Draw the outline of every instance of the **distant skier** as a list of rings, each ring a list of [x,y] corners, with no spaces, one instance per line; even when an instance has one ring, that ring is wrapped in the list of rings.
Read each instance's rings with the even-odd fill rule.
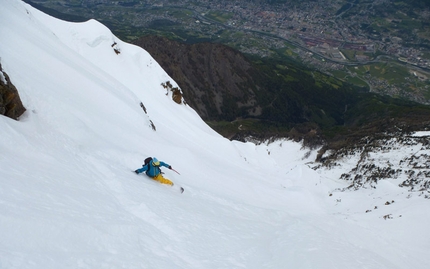
[[[146,172],[146,175],[159,182],[163,184],[172,185],[173,187],[174,183],[168,179],[164,178],[162,175],[160,167],[163,166],[173,170],[171,166],[168,164],[158,160],[158,159],[154,157],[155,158],[148,157],[145,161],[144,165],[142,165],[142,168],[140,168],[134,171],[137,175],[141,173]]]

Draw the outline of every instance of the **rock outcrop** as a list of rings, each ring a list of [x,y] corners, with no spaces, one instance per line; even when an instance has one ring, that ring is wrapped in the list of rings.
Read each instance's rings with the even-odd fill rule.
[[[22,103],[17,90],[10,80],[9,76],[3,71],[1,64],[0,65],[0,114],[11,118],[17,120],[26,110]]]

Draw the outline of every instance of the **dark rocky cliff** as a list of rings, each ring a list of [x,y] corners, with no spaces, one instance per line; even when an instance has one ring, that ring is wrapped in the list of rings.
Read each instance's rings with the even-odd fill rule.
[[[220,119],[221,114],[223,119],[227,118],[234,119],[237,114],[238,110],[242,109],[246,114],[253,115],[258,115],[262,112],[254,108],[256,103],[256,93],[260,88],[256,79],[258,73],[247,59],[240,53],[224,45],[208,43],[202,43],[190,45],[184,44],[161,37],[151,36],[147,36],[141,38],[134,43],[140,46],[150,53],[165,70],[178,84],[184,93],[185,99],[188,104],[195,109],[202,118],[206,120]]]

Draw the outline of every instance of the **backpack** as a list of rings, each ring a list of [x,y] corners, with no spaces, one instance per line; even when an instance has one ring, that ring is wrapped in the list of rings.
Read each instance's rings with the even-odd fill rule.
[[[151,160],[152,162],[152,157],[147,157],[144,161],[144,166],[148,164]]]

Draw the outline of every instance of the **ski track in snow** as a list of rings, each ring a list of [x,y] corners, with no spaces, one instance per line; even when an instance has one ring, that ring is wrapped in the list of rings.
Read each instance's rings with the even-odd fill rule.
[[[377,189],[341,192],[350,183],[339,180],[339,175],[352,167],[354,160],[345,159],[342,167],[331,170],[312,170],[317,152],[302,149],[299,143],[284,141],[258,145],[226,140],[210,129],[189,106],[175,104],[161,84],[168,81],[177,86],[146,51],[117,39],[106,27],[94,20],[83,23],[69,23],[52,18],[17,0],[4,0],[0,12],[0,60],[4,70],[18,89],[27,111],[18,122],[0,116],[0,268],[209,268],[297,268],[360,268],[381,269],[430,268],[427,256],[430,246],[427,224],[430,220],[428,200],[400,188],[393,182],[380,182]],[[164,168],[165,176],[176,184],[172,187],[164,186],[142,175],[133,174],[147,156],[154,156],[172,165],[181,175]],[[383,162],[391,156],[374,155],[376,161]],[[151,130],[150,121],[155,124],[157,131]],[[147,115],[140,106],[140,101],[146,107]],[[113,44],[121,53],[113,52]],[[179,186],[186,188],[182,195]],[[384,203],[396,200],[390,206]]]

